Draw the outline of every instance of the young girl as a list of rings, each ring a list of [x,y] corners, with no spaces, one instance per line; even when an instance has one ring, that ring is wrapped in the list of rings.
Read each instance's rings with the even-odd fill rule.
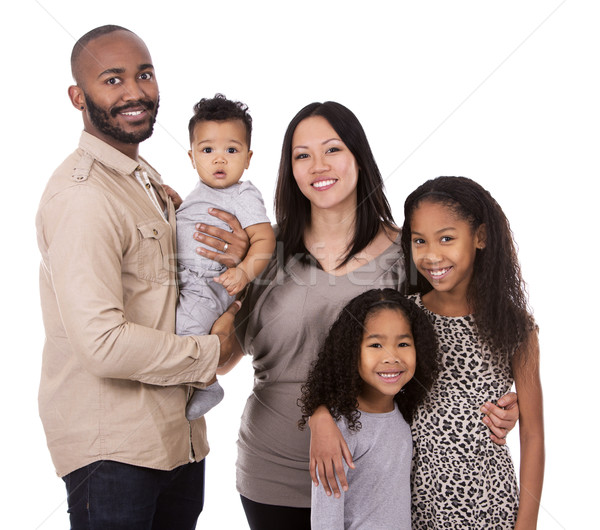
[[[412,423],[414,446],[412,488],[413,528],[536,528],[542,486],[544,462],[544,437],[537,329],[528,309],[516,251],[508,221],[500,207],[486,190],[472,180],[460,177],[439,177],[420,186],[406,200],[402,244],[408,271],[411,260],[416,271],[416,285],[410,289],[417,304],[426,311],[434,325],[440,345],[441,372]],[[512,462],[507,447],[493,444],[480,421],[479,403],[494,402],[511,388],[514,379],[519,397],[520,468],[520,497]]]
[[[412,302],[393,289],[373,289],[354,298],[344,308],[333,325],[302,389],[302,419],[298,424],[302,429],[316,408],[325,404],[337,422],[351,451],[356,467],[348,476],[350,488],[340,499],[327,496],[322,488],[313,485],[311,509],[312,529],[386,528],[411,529],[410,500],[410,470],[412,443],[409,423],[418,405],[423,401],[437,373],[437,348],[434,330],[425,314]]]

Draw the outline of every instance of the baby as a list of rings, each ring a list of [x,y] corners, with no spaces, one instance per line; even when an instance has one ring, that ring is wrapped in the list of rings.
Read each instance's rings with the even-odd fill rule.
[[[275,247],[275,237],[260,192],[248,181],[240,182],[241,176],[248,167],[253,153],[250,148],[252,121],[245,104],[229,100],[217,93],[213,99],[204,98],[194,106],[194,114],[189,123],[190,149],[188,153],[200,181],[177,210],[178,273],[180,292],[176,316],[176,333],[180,335],[199,335],[208,334],[214,322],[232,303],[236,295],[261,273],[266,266]],[[250,245],[246,258],[237,266],[229,269],[215,261],[201,256],[195,251],[199,244],[193,237],[197,223],[205,223],[231,230],[226,224],[208,213],[208,208],[218,208],[234,215],[248,234]],[[215,376],[205,389],[195,391],[186,408],[186,416],[190,421],[199,418],[223,399],[223,391]]]

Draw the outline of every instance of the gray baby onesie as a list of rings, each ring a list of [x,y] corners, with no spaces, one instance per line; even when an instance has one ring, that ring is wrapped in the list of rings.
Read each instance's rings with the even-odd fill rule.
[[[222,189],[212,188],[200,180],[176,212],[177,226],[178,274],[180,291],[176,317],[176,334],[181,335],[201,335],[208,334],[214,322],[236,298],[228,294],[225,288],[212,279],[225,272],[225,266],[196,254],[196,248],[203,245],[193,238],[196,223],[204,223],[232,231],[227,224],[207,212],[212,207],[226,211],[237,217],[243,229],[254,224],[270,222],[259,190],[248,181],[239,182],[228,188]]]

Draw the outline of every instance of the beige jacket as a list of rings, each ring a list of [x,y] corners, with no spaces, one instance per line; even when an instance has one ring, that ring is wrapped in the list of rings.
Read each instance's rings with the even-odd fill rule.
[[[184,414],[189,388],[185,383],[204,383],[214,376],[219,356],[219,342],[216,336],[174,336],[176,298],[175,211],[160,185],[160,176],[144,161],[136,162],[97,138],[84,132],[79,147],[56,171],[49,181],[41,200],[36,220],[38,243],[41,254],[40,283],[42,311],[46,335],[39,395],[40,413],[57,473],[60,477],[97,460],[107,459],[140,466],[168,470],[194,460],[202,460],[208,451],[204,418],[189,424]],[[134,175],[143,169],[147,174],[153,186],[168,206],[168,223],[160,213]]]

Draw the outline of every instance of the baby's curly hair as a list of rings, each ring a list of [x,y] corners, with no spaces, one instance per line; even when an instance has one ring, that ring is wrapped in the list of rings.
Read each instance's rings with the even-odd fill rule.
[[[323,405],[327,407],[337,422],[343,415],[347,420],[349,429],[357,431],[361,426],[359,421],[360,413],[357,399],[362,389],[363,382],[358,371],[361,353],[361,348],[366,320],[377,312],[386,309],[401,311],[410,324],[416,351],[416,367],[414,376],[394,398],[406,422],[411,421],[418,405],[422,402],[438,374],[437,343],[435,332],[427,316],[410,300],[401,295],[398,291],[389,288],[370,290],[354,298],[344,307],[331,327],[323,346],[309,373],[307,381],[302,387],[302,397],[298,400],[302,413],[302,418],[298,423],[300,430],[305,427],[309,418],[319,406]]]
[[[229,100],[222,94],[218,93],[212,98],[203,98],[193,106],[194,114],[190,120],[188,125],[190,144],[194,142],[194,132],[196,124],[205,121],[225,121],[242,120],[246,129],[246,142],[249,150],[250,149],[252,128],[252,119],[248,111],[248,106],[242,102]]]

